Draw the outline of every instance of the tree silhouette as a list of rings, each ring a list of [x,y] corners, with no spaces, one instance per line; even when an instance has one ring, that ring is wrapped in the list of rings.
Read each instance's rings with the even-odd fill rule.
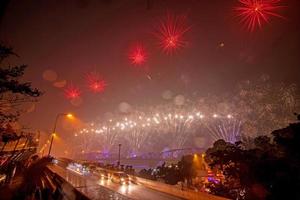
[[[259,136],[254,139],[254,143],[255,147],[251,149],[243,149],[241,143],[234,144],[228,143],[220,139],[214,143],[213,147],[208,149],[206,153],[206,160],[210,167],[222,170],[225,177],[225,180],[219,184],[211,184],[210,186],[212,193],[228,197],[234,199],[238,198],[243,199],[300,199],[300,193],[298,188],[300,187],[300,122],[291,124],[287,127],[282,129],[276,130],[272,132],[273,139],[266,136]]]
[[[2,137],[7,131],[9,123],[17,121],[21,113],[23,112],[21,107],[24,103],[37,101],[37,99],[42,93],[37,89],[32,87],[30,82],[22,82],[20,79],[23,77],[26,67],[28,66],[24,65],[11,66],[5,63],[4,61],[11,56],[18,56],[13,51],[13,49],[0,44],[0,129]]]

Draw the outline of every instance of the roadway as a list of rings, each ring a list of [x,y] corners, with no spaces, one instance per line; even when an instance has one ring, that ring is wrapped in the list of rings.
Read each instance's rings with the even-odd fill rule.
[[[97,174],[82,175],[78,174],[63,167],[56,165],[50,165],[49,169],[59,175],[72,185],[75,188],[87,196],[91,199],[108,199],[115,200],[113,199],[124,200],[132,199],[137,200],[178,200],[183,198],[177,197],[164,193],[154,190],[148,188],[138,184],[122,185],[115,183],[110,180],[101,179]]]

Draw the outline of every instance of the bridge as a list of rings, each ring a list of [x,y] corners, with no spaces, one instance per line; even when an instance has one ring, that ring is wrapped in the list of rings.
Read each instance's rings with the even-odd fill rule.
[[[135,181],[127,185],[117,183],[109,179],[101,178],[99,173],[92,172],[88,175],[79,174],[67,169],[65,166],[66,159],[58,159],[57,164],[48,165],[47,176],[46,178],[54,187],[53,191],[58,188],[64,196],[70,194],[70,190],[67,186],[73,188],[72,196],[66,196],[66,198],[70,199],[70,197],[77,199],[114,199],[127,200],[136,199],[151,200],[155,199],[160,200],[179,200],[188,199],[195,200],[199,199],[206,200],[227,200],[227,199],[202,192],[197,192],[190,190],[182,190],[175,186],[155,181],[153,181],[132,176],[130,177]],[[72,160],[68,161],[77,162]]]
[[[121,159],[120,157],[121,164],[126,165],[130,165],[134,166],[135,169],[152,168],[162,164],[164,162],[168,163],[172,163],[176,162],[180,160],[182,156],[187,155],[189,155],[197,153],[202,153],[206,150],[202,148],[182,148],[178,149],[172,149],[160,152],[151,152],[143,153],[139,155],[128,156],[124,157],[121,153]],[[117,163],[118,159],[118,154],[115,153],[109,154],[98,151],[93,151],[95,152],[88,152],[83,154],[79,154],[76,156],[78,159],[85,160],[97,161],[99,162],[112,164],[113,163]]]

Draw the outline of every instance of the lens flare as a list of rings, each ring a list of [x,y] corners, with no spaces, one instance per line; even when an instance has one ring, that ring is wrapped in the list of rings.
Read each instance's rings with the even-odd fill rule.
[[[129,55],[129,59],[133,65],[138,66],[145,64],[147,58],[145,48],[141,45],[136,45],[132,51],[131,51]]]
[[[187,42],[186,43],[185,37],[186,33],[190,30],[190,28],[187,24],[187,17],[184,15],[177,16],[172,14],[168,13],[166,17],[160,21],[160,25],[156,31],[155,34],[156,36],[159,40],[159,46],[161,47],[162,51],[168,54],[171,54],[180,49],[186,46]]]
[[[106,81],[103,79],[101,77],[97,72],[92,72],[88,74],[87,73],[86,78],[87,84],[90,90],[91,91],[95,93],[100,93],[104,92],[107,85]]]
[[[72,84],[71,84],[69,85],[68,85],[66,89],[64,91],[65,97],[68,99],[72,99],[70,100],[74,99],[79,98],[81,93],[80,89]]]
[[[260,28],[266,23],[270,23],[271,16],[272,17],[284,18],[283,16],[278,13],[278,11],[284,6],[279,5],[280,1],[281,0],[239,0],[239,1],[241,5],[233,9],[237,12],[237,17],[241,18],[240,19],[241,24],[246,27],[249,31],[253,32],[255,29]]]

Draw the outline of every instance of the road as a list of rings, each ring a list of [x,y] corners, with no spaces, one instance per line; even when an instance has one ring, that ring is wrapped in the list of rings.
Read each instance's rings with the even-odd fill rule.
[[[114,200],[112,199],[125,200],[129,199],[142,200],[177,200],[182,199],[165,193],[164,193],[150,189],[141,185],[132,184],[128,185],[122,185],[115,183],[110,180],[103,180],[98,176],[93,174],[87,175],[81,175],[69,170],[56,165],[52,165],[48,168],[59,175],[67,181],[74,187],[78,190],[86,195],[91,199],[109,199]]]

